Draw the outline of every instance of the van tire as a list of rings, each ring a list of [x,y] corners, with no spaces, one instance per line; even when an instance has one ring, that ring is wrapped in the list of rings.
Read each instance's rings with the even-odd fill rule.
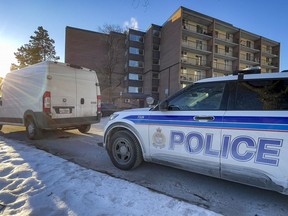
[[[90,124],[88,125],[81,125],[78,129],[80,132],[86,134],[84,133],[88,133],[89,129],[90,131],[91,125]]]
[[[30,140],[34,140],[39,139],[42,135],[42,131],[38,128],[37,127],[33,119],[31,118],[27,118],[26,121],[26,132],[27,136]]]
[[[128,170],[133,169],[137,167],[142,163],[143,159],[142,150],[138,141],[134,135],[130,132],[126,130],[122,130],[115,132],[112,136],[109,142],[108,149],[108,153],[111,160],[115,167],[116,167],[123,170]]]

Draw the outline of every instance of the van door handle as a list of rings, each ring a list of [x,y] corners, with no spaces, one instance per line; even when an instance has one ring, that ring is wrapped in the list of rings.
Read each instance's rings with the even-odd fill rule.
[[[84,98],[81,98],[80,103],[83,104],[84,104],[85,100],[84,102]]]
[[[193,120],[198,121],[214,121],[215,119],[215,117],[213,116],[195,116],[194,115]]]

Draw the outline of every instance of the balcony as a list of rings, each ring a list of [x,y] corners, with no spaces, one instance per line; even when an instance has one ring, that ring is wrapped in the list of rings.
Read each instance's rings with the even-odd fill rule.
[[[205,30],[197,25],[187,24],[188,23],[183,23],[182,26],[184,33],[188,35],[192,36],[196,38],[204,40],[208,40],[212,38],[212,32],[207,32],[209,31]]]
[[[183,66],[192,66],[199,69],[208,69],[210,68],[210,64],[208,63],[211,63],[207,61],[200,58],[193,58],[185,56],[182,56],[181,58],[181,62]]]
[[[252,47],[248,46],[244,44],[239,44],[242,46],[240,46],[242,51],[244,51],[254,53],[260,52],[260,50],[258,49],[256,49]]]
[[[233,47],[239,45],[236,43],[234,43],[233,38],[234,37],[230,34],[226,34],[220,33],[216,31],[215,32],[215,42],[222,45],[228,45]]]
[[[240,54],[240,62],[254,66],[259,65],[260,63],[260,62],[259,58],[251,56],[251,55]]]
[[[233,50],[231,50],[230,46],[228,50],[226,49],[218,48],[216,49],[215,47],[215,57],[218,58],[229,60],[233,60],[232,61],[237,59],[237,57],[233,56]]]
[[[193,53],[204,54],[206,55],[211,53],[212,47],[205,44],[200,44],[202,43],[186,40],[182,40],[182,47],[187,49],[188,50],[192,51]]]
[[[180,81],[183,83],[192,83],[202,79],[206,78],[206,74],[205,71],[198,73],[200,72],[190,71],[189,70],[187,71],[181,70],[180,77]]]
[[[226,64],[222,63],[214,62],[213,66],[214,72],[224,73],[223,74],[225,75],[232,74],[233,70],[233,68],[232,64]]]

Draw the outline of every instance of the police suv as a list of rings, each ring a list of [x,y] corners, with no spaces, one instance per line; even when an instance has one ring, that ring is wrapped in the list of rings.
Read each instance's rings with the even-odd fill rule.
[[[153,108],[136,109],[117,112],[111,115],[108,123],[105,128],[104,139],[104,145],[114,165],[120,169],[127,170],[137,167],[142,161],[153,162],[207,175],[276,191],[288,195],[288,73],[248,74],[252,71],[241,71],[235,75],[213,78],[203,79],[179,91]]]

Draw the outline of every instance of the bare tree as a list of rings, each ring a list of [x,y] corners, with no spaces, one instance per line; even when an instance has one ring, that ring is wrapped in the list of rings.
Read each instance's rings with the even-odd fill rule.
[[[101,88],[106,91],[108,91],[108,98],[109,102],[112,102],[113,93],[114,93],[116,89],[120,86],[125,75],[125,59],[124,61],[125,55],[125,43],[126,35],[123,29],[118,25],[112,25],[106,24],[102,27],[99,27],[99,31],[106,34],[104,41],[105,46],[106,50],[106,53],[103,59],[102,65],[97,71],[101,78]],[[119,91],[118,94],[119,96]]]

